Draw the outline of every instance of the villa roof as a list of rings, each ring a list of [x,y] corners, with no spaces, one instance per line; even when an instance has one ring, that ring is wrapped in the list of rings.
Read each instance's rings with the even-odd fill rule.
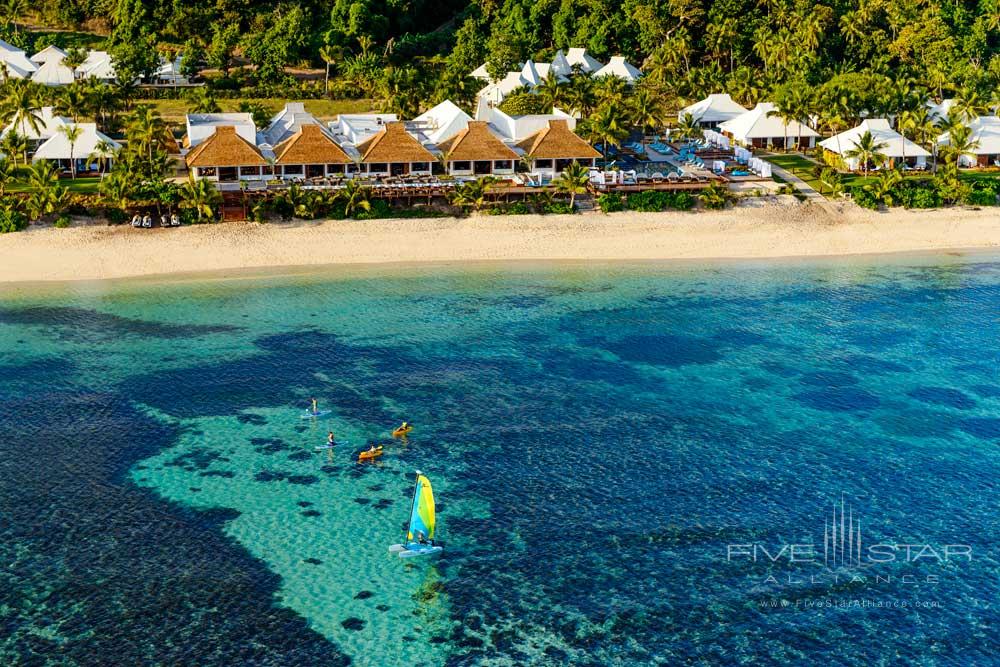
[[[729,120],[749,111],[734,101],[729,94],[710,94],[705,98],[680,110],[677,117],[682,120],[686,114],[691,114],[695,121],[706,122],[720,122]]]
[[[406,131],[403,122],[391,122],[385,124],[382,131],[366,140],[356,147],[365,163],[386,163],[431,162],[436,160],[435,156],[417,140]]]
[[[593,73],[593,77],[616,76],[629,82],[633,83],[639,79],[642,75],[640,70],[628,62],[621,56],[613,56],[608,63],[608,64]]]
[[[67,52],[60,48],[54,45],[49,45],[29,58],[31,61],[39,65],[53,60],[60,62],[67,56]]]
[[[413,119],[413,125],[419,127],[420,131],[433,143],[437,143],[454,135],[465,128],[471,117],[450,100],[446,100]]]
[[[98,152],[98,144],[105,142],[110,146],[110,152],[114,153],[120,149],[121,145],[99,131],[95,123],[67,123],[66,126],[70,127],[74,126],[79,127],[81,131],[80,135],[72,144],[63,132],[58,131],[41,144],[33,155],[32,161],[80,158],[85,158],[90,155]]]
[[[60,126],[71,123],[71,119],[66,117],[58,116],[54,113],[54,107],[46,106],[37,111],[37,116],[39,120],[39,126],[36,132],[26,120],[22,119],[16,123],[12,122],[0,133],[0,137],[5,137],[10,131],[16,131],[30,140],[44,140],[55,134]]]
[[[268,164],[256,147],[238,134],[234,126],[224,125],[216,128],[213,134],[199,144],[187,154],[186,160],[189,167],[264,166]]]
[[[0,61],[4,62],[8,66],[9,74],[14,78],[28,78],[38,67],[36,63],[32,62],[24,51],[0,39]]]
[[[449,161],[504,160],[514,160],[518,158],[517,154],[490,130],[487,121],[470,121],[466,128],[439,144],[440,150],[446,154]]]
[[[820,146],[835,153],[843,155],[855,148],[857,143],[865,132],[870,132],[874,140],[885,145],[879,152],[889,158],[903,158],[927,157],[931,155],[928,151],[892,129],[887,119],[865,119],[860,125],[820,142]]]
[[[819,137],[818,133],[808,126],[797,121],[789,121],[786,128],[783,119],[770,113],[776,110],[774,103],[760,102],[751,110],[722,123],[718,129],[731,133],[735,137],[741,140],[757,138],[792,137]]]
[[[72,84],[75,81],[74,70],[62,64],[62,59],[51,58],[41,63],[37,70],[31,76],[31,80],[39,84],[49,86],[60,86]]]
[[[572,66],[579,66],[583,72],[588,73],[595,72],[601,69],[603,65],[587,53],[585,48],[569,48],[566,54],[566,60]]]
[[[600,153],[587,142],[578,136],[570,129],[566,120],[549,120],[545,128],[528,137],[517,144],[525,153],[539,159],[559,159],[582,158],[590,159],[600,157]]]
[[[979,144],[969,152],[975,155],[995,155],[1000,154],[1000,117],[992,116],[982,116],[973,119],[966,123],[971,131],[970,140]],[[951,142],[949,133],[942,133],[937,140],[938,145],[947,145]]]
[[[343,149],[317,124],[305,124],[300,126],[299,131],[274,148],[277,164],[333,164],[348,163],[352,161]]]

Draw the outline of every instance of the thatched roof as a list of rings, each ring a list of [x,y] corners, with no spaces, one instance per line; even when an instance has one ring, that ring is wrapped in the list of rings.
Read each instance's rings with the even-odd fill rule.
[[[382,131],[358,145],[357,150],[362,156],[362,161],[366,163],[391,163],[432,162],[436,160],[435,156],[405,130],[403,122],[386,123]]]
[[[538,159],[588,159],[601,157],[600,153],[587,142],[570,130],[566,120],[548,120],[548,126],[523,140],[517,144],[526,154]]]
[[[447,157],[448,161],[507,160],[515,160],[519,157],[512,149],[501,141],[488,127],[488,123],[484,121],[469,121],[467,127],[439,144],[439,148]]]
[[[266,166],[267,162],[255,146],[238,135],[234,126],[219,126],[212,135],[201,143],[188,153],[186,160],[188,167],[223,167],[246,166]]]
[[[336,142],[324,132],[321,126],[316,124],[303,124],[296,133],[275,147],[276,164],[337,164],[348,163],[353,161]]]

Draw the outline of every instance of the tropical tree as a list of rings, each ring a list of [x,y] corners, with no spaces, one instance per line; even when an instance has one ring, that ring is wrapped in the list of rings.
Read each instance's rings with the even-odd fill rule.
[[[713,181],[699,193],[703,205],[708,209],[721,209],[725,207],[732,197],[726,185],[717,181]]]
[[[69,144],[70,148],[70,158],[71,176],[75,181],[76,175],[75,151],[76,143],[83,134],[83,129],[77,123],[66,124],[59,127],[58,131],[65,137]]]
[[[819,180],[822,190],[826,192],[832,197],[837,198],[844,190],[842,175],[835,169],[831,167],[823,168],[820,174]]]
[[[560,106],[566,94],[568,86],[554,72],[550,72],[533,91],[539,98],[546,112],[550,112],[553,107]]]
[[[6,188],[17,178],[17,171],[16,164],[5,158],[0,158],[0,197],[3,197],[6,193]]]
[[[849,149],[844,153],[845,157],[856,160],[861,164],[863,172],[867,177],[871,164],[881,165],[885,160],[885,156],[881,151],[888,147],[888,143],[880,141],[873,136],[870,131],[865,131],[856,141],[854,147]]]
[[[597,142],[601,144],[604,163],[607,164],[608,158],[608,151],[611,146],[619,146],[628,135],[627,119],[625,114],[619,105],[615,103],[609,103],[601,106],[587,121],[585,125],[585,133],[592,142]]]
[[[331,68],[338,59],[342,59],[343,55],[342,50],[336,46],[328,44],[321,46],[319,54],[325,65],[324,95],[329,95],[329,84]]]
[[[703,134],[703,129],[691,113],[685,113],[680,119],[674,130],[680,134],[680,136],[686,139],[701,137]]]
[[[188,100],[191,113],[206,114],[217,113],[221,113],[221,108],[215,98],[207,87],[204,86],[196,88],[194,92],[190,94]]]
[[[74,83],[61,90],[55,101],[55,112],[59,115],[67,116],[71,117],[74,123],[79,122],[80,117],[89,114],[91,109],[90,100],[83,86],[78,83]]]
[[[33,220],[38,220],[45,216],[63,211],[69,202],[69,191],[58,182],[58,172],[53,163],[47,160],[42,160],[33,164],[28,175],[29,194],[25,203],[28,216]]]
[[[27,80],[16,79],[8,81],[6,87],[6,94],[0,102],[0,123],[13,125],[17,128],[25,131],[29,130],[37,134],[41,131],[43,124],[39,91],[35,84]]]
[[[342,204],[345,216],[350,217],[355,217],[361,211],[371,211],[371,195],[372,191],[370,187],[364,186],[354,180],[348,180],[343,187],[336,192],[334,200]]]
[[[220,193],[210,181],[203,179],[195,179],[190,174],[188,180],[181,186],[179,194],[180,198],[179,206],[183,209],[194,210],[199,224],[206,219],[210,220],[214,219],[216,208],[221,204],[222,198]]]
[[[491,188],[497,179],[493,177],[482,177],[484,178],[475,179],[462,184],[454,190],[451,196],[451,203],[454,205],[479,211],[487,201],[487,195]]]
[[[26,136],[20,133],[14,128],[5,135],[0,143],[0,152],[4,153],[11,158],[14,166],[17,167],[19,156],[23,158],[25,164],[27,164],[27,153],[29,144]]]
[[[101,139],[97,143],[94,150],[87,158],[88,165],[95,162],[98,166],[100,178],[103,179],[108,165],[111,159],[114,155],[114,144],[105,139]]]
[[[866,185],[865,188],[872,196],[876,201],[887,206],[893,206],[896,194],[896,189],[903,180],[903,176],[899,169],[886,169],[880,173],[874,181]]]
[[[629,100],[630,121],[636,126],[642,128],[643,134],[642,143],[645,150],[646,131],[657,131],[667,125],[667,114],[662,95],[658,92],[642,85]]]
[[[558,192],[569,195],[569,203],[571,211],[575,210],[575,195],[587,193],[590,182],[589,169],[576,161],[574,161],[566,167],[552,183]]]
[[[957,165],[961,157],[966,156],[975,156],[974,152],[979,146],[979,141],[973,138],[971,128],[964,124],[953,126],[948,132],[947,137],[947,141],[941,148],[941,153],[947,163]]]

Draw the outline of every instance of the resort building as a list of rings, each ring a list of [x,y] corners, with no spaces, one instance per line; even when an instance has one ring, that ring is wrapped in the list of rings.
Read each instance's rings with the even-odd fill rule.
[[[595,160],[601,156],[599,152],[572,131],[566,119],[546,121],[548,126],[516,144],[530,164],[530,171],[551,177],[560,173],[574,161],[588,167],[594,166]]]
[[[72,171],[71,163],[75,163],[75,173],[97,171],[97,156],[107,159],[107,168],[111,167],[113,157],[120,150],[121,145],[99,131],[95,123],[69,123],[64,126],[80,128],[80,135],[73,141],[62,131],[58,131],[43,142],[34,153],[32,162],[48,160],[56,163],[62,171]]]
[[[0,39],[0,79],[12,78],[17,79],[28,79],[39,68],[28,56],[24,51]]]
[[[571,64],[560,48],[556,53],[551,64],[550,73],[555,75],[561,79],[559,80],[567,80],[571,76],[573,72]]]
[[[65,59],[68,54],[60,48],[54,45],[50,45],[35,54],[30,58],[32,62],[39,66],[52,61],[61,63]]]
[[[411,126],[425,136],[429,142],[437,144],[446,139],[465,129],[472,119],[469,115],[450,100],[446,100],[413,119]]]
[[[943,120],[948,116],[954,106],[956,100],[953,98],[942,99],[941,103],[936,103],[931,100],[926,103],[928,109],[928,113],[932,120]]]
[[[399,120],[395,114],[340,114],[336,121],[329,122],[329,128],[340,145],[358,145],[382,131],[385,125]]]
[[[977,146],[969,152],[958,157],[958,164],[963,167],[985,167],[1000,166],[1000,118],[993,116],[980,116],[967,123],[971,131],[970,142],[974,142]],[[949,135],[945,132],[937,140],[938,146],[947,146],[950,141]]]
[[[105,51],[90,51],[82,64],[76,68],[75,74],[77,79],[96,79],[102,82],[110,83],[115,81],[117,77],[113,62],[109,53]]]
[[[74,70],[64,65],[61,58],[57,59],[53,57],[40,64],[38,68],[31,76],[31,80],[41,85],[50,86],[64,86],[72,84],[76,78]]]
[[[791,121],[786,124],[781,118],[775,115],[776,107],[771,103],[763,102],[757,104],[753,109],[719,124],[718,130],[741,145],[756,148],[779,147],[783,146],[787,149],[814,147],[816,140],[820,135],[810,127],[798,121]]]
[[[186,114],[186,126],[185,147],[191,149],[195,148],[214,134],[217,128],[224,126],[234,128],[238,135],[255,147],[257,143],[257,130],[251,113],[216,113],[214,114]]]
[[[282,179],[315,178],[336,175],[340,176],[357,171],[357,164],[334,140],[319,123],[306,123],[300,125],[297,131],[274,148],[274,176]]]
[[[922,169],[926,167],[926,158],[930,156],[929,152],[892,129],[887,119],[866,119],[856,127],[822,141],[818,144],[828,152],[839,155],[849,170],[857,170],[863,167],[857,158],[847,156],[856,146],[862,136],[868,131],[876,143],[881,145],[878,152],[887,158],[891,167],[901,164]]]
[[[515,143],[530,136],[547,127],[550,120],[566,121],[570,130],[574,130],[577,122],[575,118],[557,108],[553,108],[552,114],[534,114],[514,116],[506,113],[497,108],[480,103],[476,111],[476,120],[488,122],[492,130],[510,143]]]
[[[490,130],[488,123],[484,121],[469,121],[466,127],[450,138],[440,143],[438,147],[444,157],[447,172],[453,176],[513,175],[519,156],[514,150]]]
[[[641,71],[629,63],[621,56],[613,56],[607,64],[592,74],[596,78],[610,76],[615,76],[622,79],[631,84],[635,84],[642,75]]]
[[[748,110],[734,101],[729,94],[713,94],[691,105],[682,108],[678,113],[678,119],[683,120],[689,113],[700,127],[714,129],[722,123],[733,119],[742,114],[746,113]]]
[[[574,66],[582,72],[591,74],[600,70],[604,65],[589,55],[584,48],[571,48],[567,50],[566,59],[572,69]]]
[[[303,102],[291,102],[286,104],[282,110],[272,117],[267,127],[260,131],[257,135],[256,142],[259,148],[266,153],[266,148],[277,146],[299,132],[303,126],[310,125],[322,126],[320,121],[314,116],[306,111]]]
[[[232,125],[219,125],[213,127],[212,133],[187,153],[185,160],[194,178],[211,180],[220,183],[236,183],[242,180],[259,181],[273,178],[274,168],[264,157],[254,144],[239,133],[239,128]]]
[[[384,125],[380,132],[355,147],[362,161],[362,170],[366,173],[379,176],[430,175],[437,157],[407,131],[402,122],[391,122]]]
[[[37,114],[38,126],[36,130],[25,118],[16,123],[12,122],[0,133],[0,138],[6,137],[11,131],[15,131],[22,136],[26,137],[30,146],[36,146],[56,134],[61,126],[72,123],[71,119],[55,115],[53,106],[41,107]]]
[[[190,84],[189,79],[182,74],[182,69],[183,55],[178,55],[173,61],[169,60],[163,57],[160,58],[160,63],[158,67],[150,78],[150,83],[154,85],[165,86],[181,86]]]

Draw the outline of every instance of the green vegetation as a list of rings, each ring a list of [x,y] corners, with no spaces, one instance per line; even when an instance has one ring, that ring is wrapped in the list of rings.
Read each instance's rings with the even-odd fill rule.
[[[608,213],[626,210],[631,210],[641,212],[656,212],[668,210],[690,210],[695,205],[695,197],[687,192],[673,192],[648,190],[630,194],[626,197],[615,193],[603,194],[598,197],[598,204],[603,212]]]

